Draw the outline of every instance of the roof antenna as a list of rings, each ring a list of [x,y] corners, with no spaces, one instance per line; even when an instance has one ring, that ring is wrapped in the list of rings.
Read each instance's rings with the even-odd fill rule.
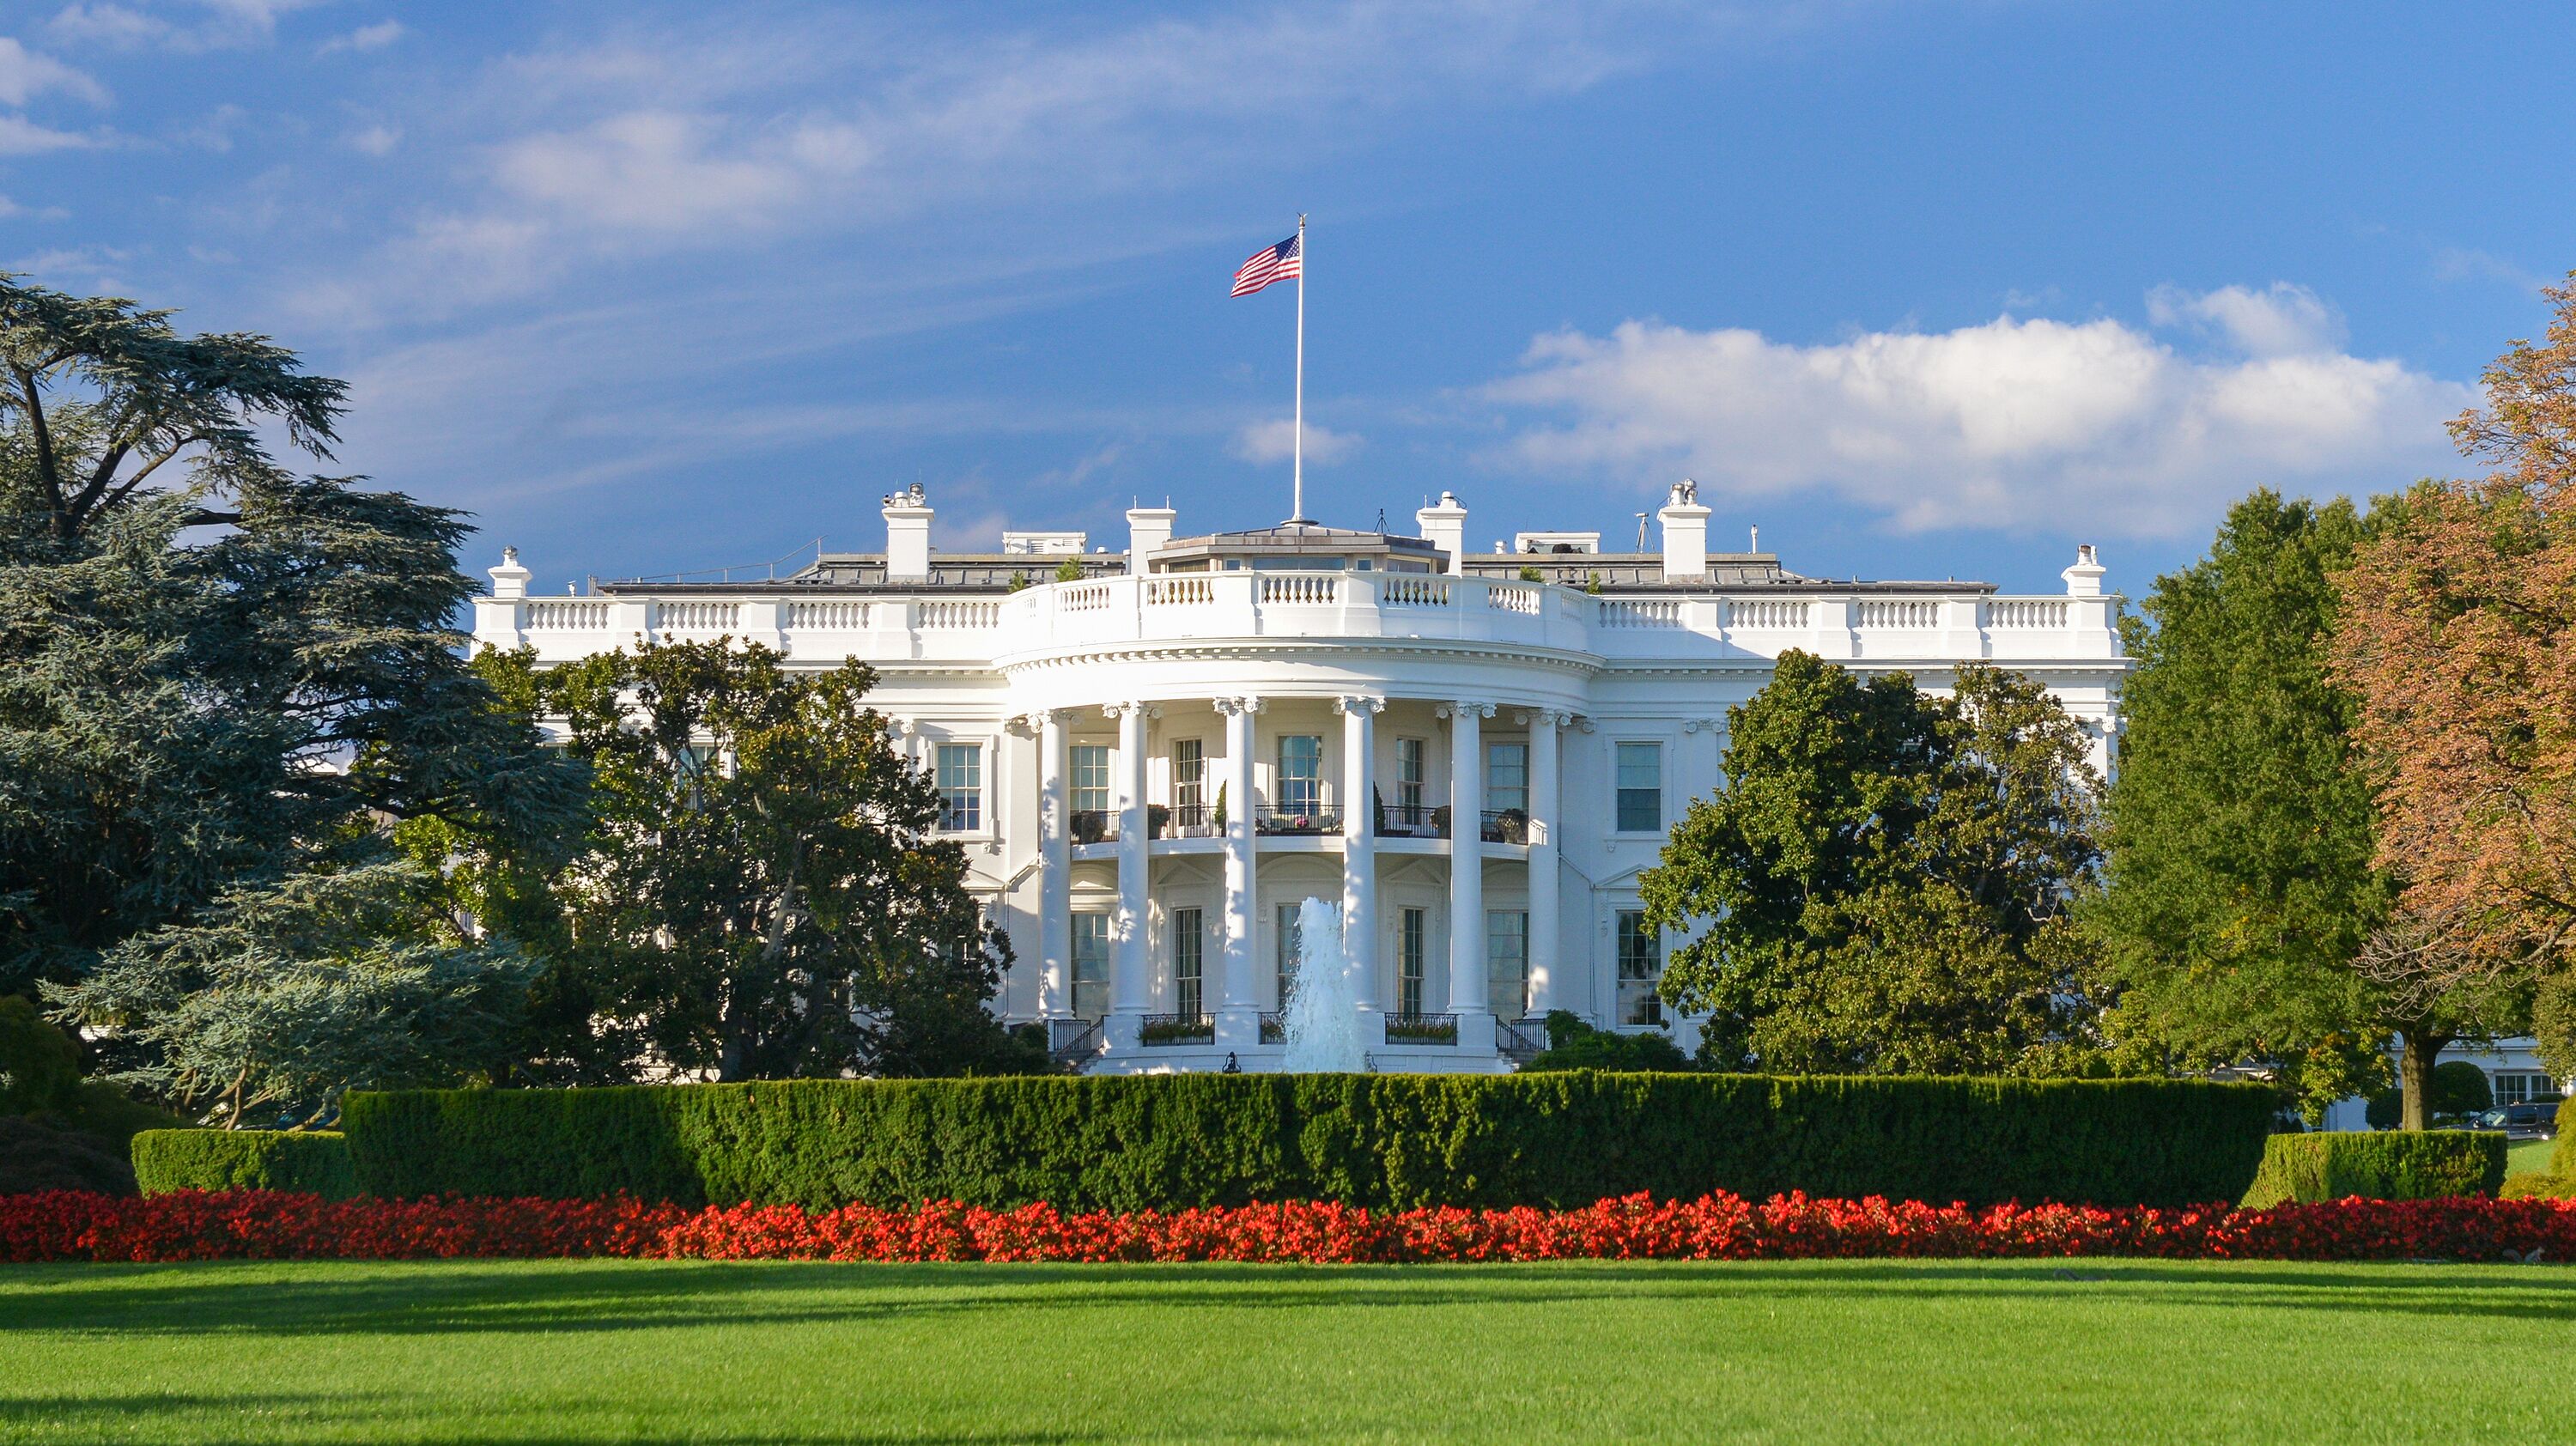
[[[1646,530],[1647,519],[1649,514],[1645,512],[1634,513],[1638,523],[1638,529],[1636,551],[1642,554],[1645,550]]]
[[[1759,528],[1757,524],[1750,527],[1750,551],[1759,554]]]

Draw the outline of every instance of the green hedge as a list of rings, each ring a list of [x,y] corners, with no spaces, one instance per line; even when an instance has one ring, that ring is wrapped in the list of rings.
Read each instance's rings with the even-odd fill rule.
[[[2394,1200],[2496,1195],[2505,1178],[2508,1143],[2503,1133],[2462,1131],[2287,1133],[2270,1137],[2257,1178],[2241,1202],[2248,1208],[2264,1208],[2287,1201],[2322,1201],[2350,1196]]]
[[[1043,1200],[1065,1208],[1162,1209],[1306,1197],[1388,1208],[1429,1204],[1570,1206],[1637,1191],[1687,1198],[1721,1187],[1757,1199],[1777,1192],[1989,1203],[2007,1199],[2176,1204],[2237,1198],[2255,1174],[2275,1105],[2264,1087],[2169,1081],[2040,1081],[1585,1073],[1510,1076],[1198,1075],[796,1082],[561,1090],[353,1093],[343,1115],[361,1187],[385,1198],[448,1194],[590,1197],[620,1192],[687,1203],[906,1204],[933,1197],[1001,1207]]]
[[[315,1193],[330,1198],[346,1198],[359,1193],[350,1150],[343,1134],[335,1132],[240,1131],[211,1129],[146,1130],[132,1137],[132,1159],[138,1186],[147,1195],[185,1189],[219,1190],[260,1189]]]

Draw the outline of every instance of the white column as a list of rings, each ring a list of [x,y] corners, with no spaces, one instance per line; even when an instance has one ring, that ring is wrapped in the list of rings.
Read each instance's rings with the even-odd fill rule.
[[[1041,866],[1039,927],[1041,962],[1039,1012],[1047,1018],[1064,1017],[1071,1011],[1071,944],[1068,767],[1068,739],[1061,711],[1047,710],[1039,719],[1040,837]]]
[[[1558,729],[1565,715],[1544,710],[1529,716],[1528,926],[1529,1014],[1542,1017],[1556,1005],[1560,919]]]
[[[1494,1046],[1493,1021],[1486,992],[1486,930],[1482,883],[1483,849],[1481,834],[1483,755],[1480,720],[1493,714],[1492,704],[1462,702],[1451,705],[1451,868],[1449,962],[1449,1010],[1458,1017],[1458,1047],[1462,1054],[1480,1049],[1490,1054]]]
[[[1343,880],[1342,917],[1345,952],[1363,1014],[1374,1013],[1380,1007],[1374,991],[1378,979],[1375,912],[1377,886],[1374,821],[1374,719],[1385,701],[1375,697],[1343,697],[1335,704],[1344,717],[1342,758]],[[1363,1019],[1362,1039],[1376,1039],[1377,1026]]]
[[[1254,720],[1260,704],[1256,698],[1217,699],[1216,709],[1227,718],[1223,804],[1226,814],[1224,837],[1224,896],[1220,942],[1221,989],[1216,1030],[1216,1044],[1230,1050],[1251,1049],[1259,1044],[1259,998],[1255,983],[1256,873],[1254,843]]]
[[[1138,1023],[1150,1004],[1149,908],[1149,869],[1146,802],[1148,709],[1144,703],[1129,703],[1106,710],[1118,720],[1118,914],[1114,923],[1111,1048],[1136,1046]]]

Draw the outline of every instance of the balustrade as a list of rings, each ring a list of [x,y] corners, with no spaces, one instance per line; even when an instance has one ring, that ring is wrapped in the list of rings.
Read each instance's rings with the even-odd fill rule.
[[[1260,578],[1260,602],[1267,604],[1294,604],[1329,605],[1337,602],[1339,577],[1328,574],[1290,574],[1264,574]]]
[[[597,631],[609,627],[611,603],[604,601],[541,601],[533,601],[529,606],[528,626],[531,630]]]
[[[1940,605],[1936,599],[1862,599],[1859,605],[1859,626],[1865,629],[1930,629],[1938,626]]]
[[[1809,627],[1811,606],[1806,599],[1756,598],[1752,599],[1729,599],[1726,605],[1727,627],[1748,630],[1803,630]]]
[[[794,601],[788,605],[788,627],[795,629],[863,631],[871,627],[872,604],[864,601]]]
[[[1451,601],[1452,582],[1447,577],[1413,574],[1382,574],[1379,587],[1381,605],[1391,607],[1447,607]]]
[[[2068,601],[2061,599],[1998,599],[1990,600],[1988,625],[1993,628],[2010,630],[2063,628],[2067,626],[2070,610]]]
[[[734,631],[739,625],[740,604],[735,602],[677,601],[658,601],[653,604],[652,625],[657,632],[674,633],[713,633]]]
[[[1598,621],[1604,628],[1680,628],[1683,624],[1682,603],[1675,599],[1605,599],[1599,600]]]
[[[922,628],[949,630],[993,628],[999,624],[1001,605],[998,601],[954,600],[924,600],[917,604],[919,624]]]

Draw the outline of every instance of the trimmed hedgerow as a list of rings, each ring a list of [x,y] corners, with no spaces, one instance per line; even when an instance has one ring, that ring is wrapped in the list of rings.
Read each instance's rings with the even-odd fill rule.
[[[146,1196],[184,1190],[224,1191],[249,1189],[309,1193],[332,1199],[350,1198],[359,1192],[345,1135],[337,1132],[240,1131],[212,1129],[145,1130],[132,1138],[132,1157],[137,1184]]]
[[[2008,1200],[2178,1205],[2238,1197],[2256,1172],[2275,1103],[2263,1087],[2193,1082],[1771,1077],[1580,1072],[1520,1076],[1270,1075],[791,1082],[538,1091],[422,1091],[350,1095],[343,1116],[361,1188],[379,1196],[478,1195],[592,1198],[616,1194],[688,1204],[904,1205],[937,1198],[1002,1209],[1042,1200],[1066,1210],[1164,1210],[1305,1198],[1382,1209],[1439,1205],[1567,1207],[1638,1192],[1685,1200],[1720,1189],[1756,1199],[1783,1192],[1989,1204]]]
[[[2286,1201],[2318,1201],[2354,1196],[2386,1200],[2402,1200],[2495,1195],[2503,1183],[2507,1162],[2507,1139],[2502,1133],[2461,1131],[2394,1132],[2384,1131],[2271,1135],[2255,1182],[2242,1198],[2244,1208],[2264,1208]]]

